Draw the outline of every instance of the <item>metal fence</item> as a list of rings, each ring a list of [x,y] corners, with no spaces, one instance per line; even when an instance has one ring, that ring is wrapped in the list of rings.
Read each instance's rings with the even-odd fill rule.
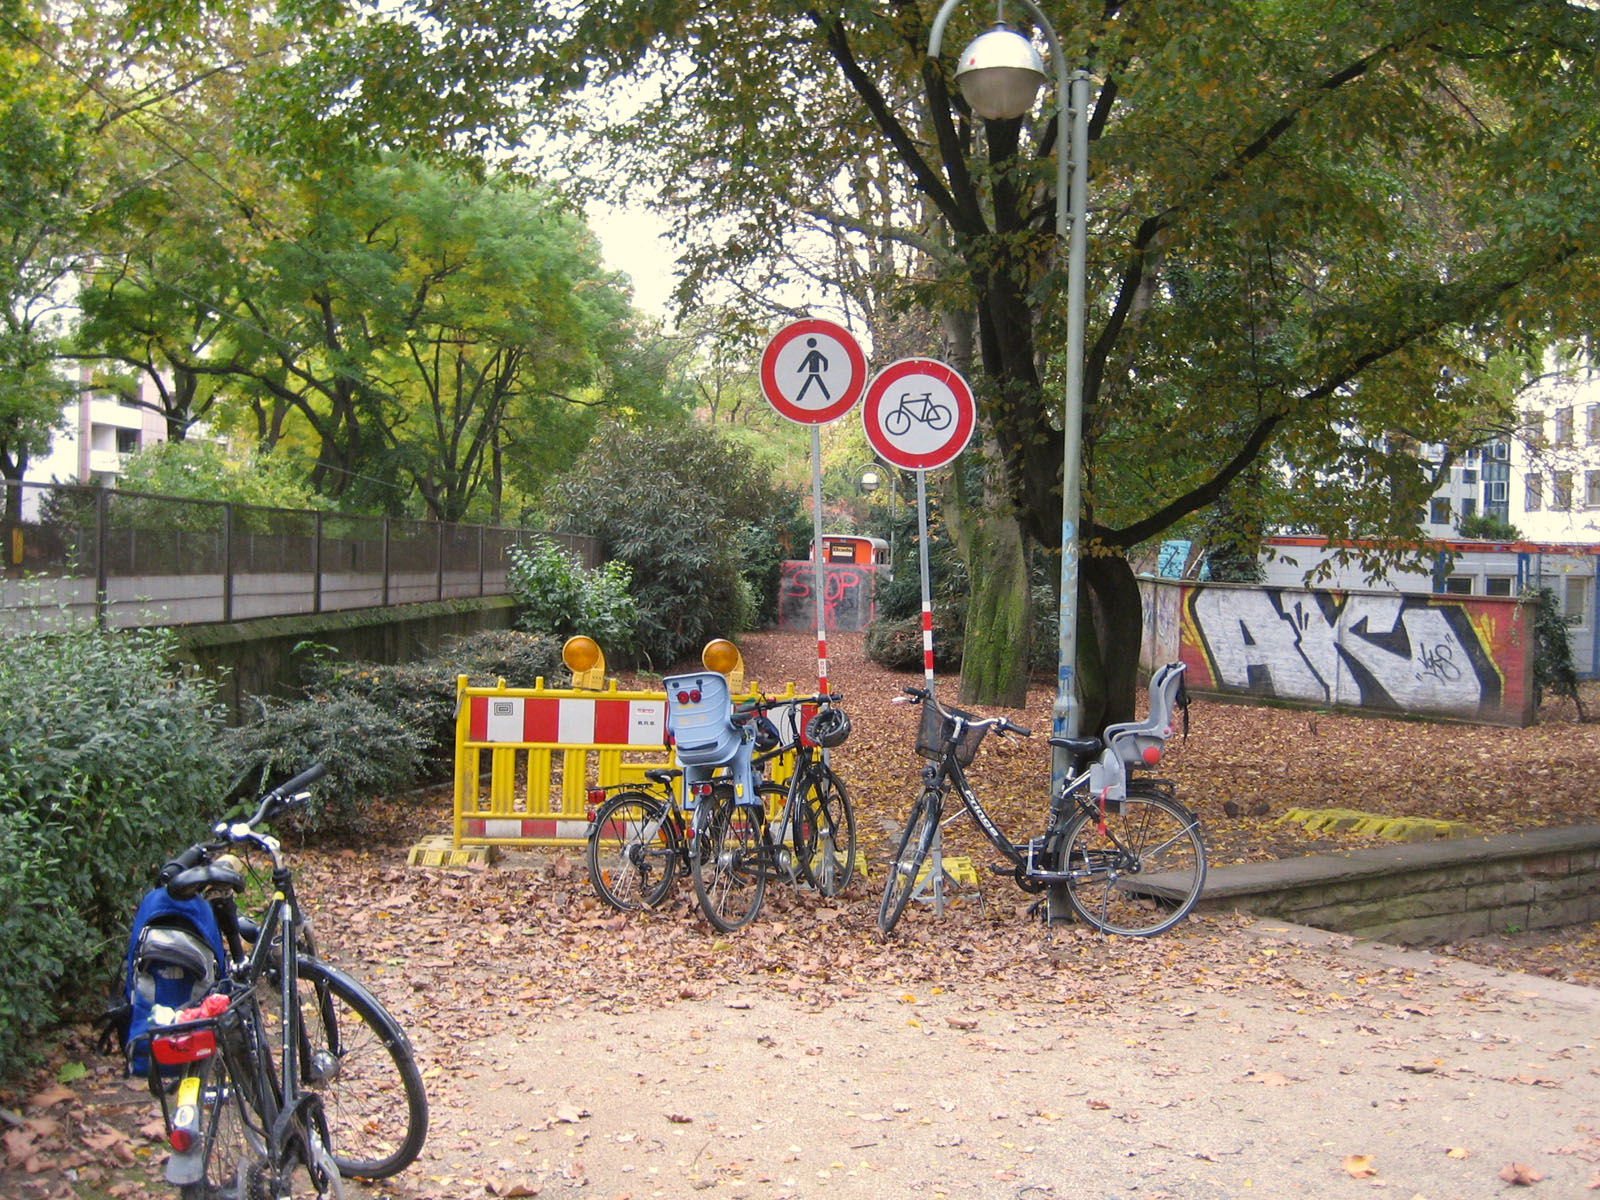
[[[598,544],[591,538],[524,529],[271,508],[160,496],[89,486],[5,482],[0,617],[9,626],[57,627],[90,621],[116,628],[220,622],[507,594],[508,552],[516,545],[547,537],[569,548],[590,568],[598,565]]]

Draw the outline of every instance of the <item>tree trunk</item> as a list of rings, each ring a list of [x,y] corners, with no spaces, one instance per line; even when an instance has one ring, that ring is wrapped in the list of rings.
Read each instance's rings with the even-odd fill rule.
[[[1079,608],[1077,662],[1081,707],[1080,734],[1101,733],[1108,724],[1133,720],[1143,626],[1142,604],[1136,578],[1128,560],[1122,555],[1101,554],[1082,558],[1079,570]]]
[[[1026,706],[1032,614],[1029,561],[1022,531],[1016,517],[982,502],[963,512],[965,558],[969,565],[970,590],[964,635],[960,701],[1018,708]]]

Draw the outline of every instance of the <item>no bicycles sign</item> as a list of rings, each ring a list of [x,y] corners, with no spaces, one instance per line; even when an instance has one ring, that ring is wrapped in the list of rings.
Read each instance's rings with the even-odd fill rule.
[[[956,370],[937,360],[914,358],[895,361],[881,370],[867,386],[862,409],[863,426],[870,445],[887,463],[908,470],[929,470],[948,464],[966,447],[975,425],[975,405],[969,385]]]

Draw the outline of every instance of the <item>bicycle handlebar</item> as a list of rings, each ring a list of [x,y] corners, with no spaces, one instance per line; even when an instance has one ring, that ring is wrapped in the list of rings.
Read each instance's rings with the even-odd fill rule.
[[[216,872],[210,865],[210,856],[214,851],[253,837],[256,826],[289,810],[308,798],[303,789],[328,774],[326,766],[319,761],[266,793],[260,798],[253,814],[241,822],[223,821],[213,829],[218,840],[194,844],[163,864],[158,877],[159,883],[180,899],[206,883],[221,883],[239,889],[228,876],[233,872]],[[245,836],[239,835],[242,825]]]
[[[1012,733],[1025,737],[1032,737],[1032,731],[1003,717],[994,717],[984,718],[961,713],[962,718],[970,725],[993,727],[998,734]],[[903,690],[910,698],[907,702],[896,696],[891,702],[895,703],[908,702],[914,705],[929,701],[943,709],[930,689],[907,686],[903,686]]]

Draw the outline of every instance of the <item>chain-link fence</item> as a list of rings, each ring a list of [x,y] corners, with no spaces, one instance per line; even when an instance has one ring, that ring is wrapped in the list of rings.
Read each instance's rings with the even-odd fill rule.
[[[0,581],[0,609],[7,624],[49,627],[93,621],[111,627],[208,623],[506,594],[510,548],[543,536],[570,548],[589,568],[599,565],[598,544],[591,538],[512,528],[281,509],[151,495],[90,486],[7,483],[0,525],[4,574]]]

